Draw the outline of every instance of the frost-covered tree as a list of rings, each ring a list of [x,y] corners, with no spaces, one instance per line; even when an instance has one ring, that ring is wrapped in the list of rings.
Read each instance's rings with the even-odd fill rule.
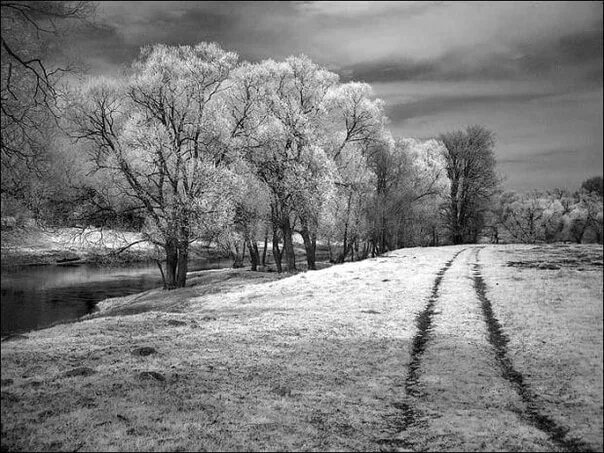
[[[597,191],[591,191],[589,192],[583,191],[576,194],[576,202],[570,207],[570,211],[566,217],[567,233],[570,239],[581,244],[588,233],[592,233],[595,239],[598,243],[602,243],[602,222],[603,204],[602,197],[598,195]]]
[[[528,194],[521,194],[514,192],[507,192],[501,195],[502,202],[501,221],[502,226],[510,233],[512,237],[521,242],[530,243],[534,243],[543,239],[543,227],[545,219],[545,212],[548,203],[536,193]]]
[[[601,243],[602,237],[602,198],[595,193],[577,192],[573,194],[565,190],[556,189],[548,192],[540,192],[536,191],[528,193],[506,192],[498,196],[491,211],[497,219],[498,224],[516,240],[525,243],[566,241],[570,240],[579,243],[596,240]]]
[[[329,237],[330,241],[342,243],[342,249],[334,261],[343,262],[348,255],[354,256],[361,240],[368,241],[359,256],[365,257],[369,250],[369,227],[366,217],[367,204],[372,195],[373,176],[369,163],[373,150],[389,138],[385,128],[386,120],[382,101],[374,98],[371,88],[368,84],[355,82],[350,83],[334,86],[328,94],[326,103],[329,115],[325,122],[324,145],[333,159],[336,167],[336,175],[334,181],[334,191],[330,193],[334,223],[330,231],[335,235]]]
[[[402,229],[398,236],[396,247],[414,245],[436,245],[441,242],[443,234],[443,226],[440,214],[442,205],[445,201],[450,188],[450,182],[447,177],[446,164],[442,144],[434,139],[423,141],[411,139],[402,139],[397,142],[399,150],[405,155],[406,171],[401,190],[402,194],[401,203],[404,207],[401,211],[401,219],[400,224]]]
[[[135,201],[146,216],[145,234],[148,239],[163,249],[166,257],[165,284],[167,288],[185,286],[190,242],[199,238],[203,231],[230,220],[230,194],[235,179],[228,166],[230,157],[226,143],[229,135],[224,98],[227,80],[237,61],[237,56],[213,44],[202,43],[196,46],[171,47],[163,45],[145,47],[133,65],[131,73],[125,80],[94,79],[81,89],[74,103],[74,119],[78,136],[95,144],[91,157],[97,170],[111,179],[123,196]]]
[[[381,102],[369,100],[370,90],[366,84],[339,84],[337,75],[320,67],[303,55],[278,62],[270,60],[242,66],[236,73],[233,84],[235,88],[231,96],[230,117],[232,125],[234,146],[254,170],[257,177],[269,189],[273,232],[273,252],[278,269],[280,269],[281,253],[278,242],[283,241],[283,252],[288,270],[295,269],[292,233],[299,232],[304,242],[308,269],[314,269],[317,237],[322,228],[321,222],[327,221],[325,213],[333,206],[333,199],[354,187],[354,181],[346,180],[349,162],[356,166],[371,140],[383,128],[384,118]]]

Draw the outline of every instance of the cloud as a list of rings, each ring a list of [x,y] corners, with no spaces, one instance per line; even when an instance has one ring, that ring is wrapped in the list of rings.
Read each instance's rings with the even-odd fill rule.
[[[528,69],[546,66],[557,57],[553,43],[567,59],[597,56],[598,44],[601,53],[601,5],[590,3],[553,3],[415,2],[102,2],[99,9],[98,20],[118,30],[127,46],[139,47],[149,43],[193,44],[203,40],[215,41],[249,59],[282,58],[292,54],[305,53],[321,63],[340,68],[368,81],[423,79],[442,80],[460,80],[466,77],[501,78],[524,72],[523,64],[528,65]],[[567,38],[556,44],[561,34]]]
[[[492,108],[502,108],[504,104],[516,104],[527,102],[548,96],[548,94],[538,93],[527,93],[525,94],[499,94],[477,95],[468,95],[424,98],[424,99],[406,103],[388,105],[386,109],[389,117],[391,121],[396,123],[401,122],[407,119],[429,116],[434,113],[445,114],[458,112],[461,110],[475,110],[485,106]]]
[[[558,147],[554,145],[552,148],[536,153],[531,153],[526,156],[508,159],[498,159],[498,168],[501,174],[505,177],[504,186],[507,190],[511,189],[520,191],[543,190],[551,189],[556,187],[576,190],[584,180],[602,173],[602,154],[594,153],[592,148],[583,146],[567,147]]]
[[[430,81],[493,80],[532,80],[545,78],[563,83],[569,80],[583,82],[593,86],[602,82],[602,27],[600,22],[599,28],[555,37],[539,42],[524,42],[515,44],[504,51],[494,51],[486,54],[483,49],[452,49],[437,58],[429,59],[423,58],[415,59],[403,57],[374,62],[365,62],[340,68],[347,75],[343,78],[364,81],[369,83],[380,82],[414,80]]]

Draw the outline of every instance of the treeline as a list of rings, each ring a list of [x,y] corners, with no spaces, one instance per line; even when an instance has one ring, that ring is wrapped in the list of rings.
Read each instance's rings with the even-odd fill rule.
[[[333,262],[361,259],[401,247],[476,242],[488,231],[496,241],[502,228],[518,241],[558,240],[570,237],[577,241],[594,234],[601,241],[601,196],[588,191],[565,196],[500,194],[493,151],[495,134],[482,126],[472,126],[425,141],[392,137],[382,102],[374,98],[368,83],[341,83],[338,76],[303,56],[252,63],[239,61],[237,55],[211,43],[192,46],[157,45],[143,48],[129,70],[117,77],[97,77],[60,86],[45,72],[36,72],[2,48],[2,96],[13,99],[2,111],[2,217],[26,213],[41,223],[56,225],[89,225],[136,230],[159,249],[165,260],[164,276],[166,288],[185,286],[191,244],[197,241],[212,242],[230,251],[239,267],[246,252],[255,271],[265,260],[269,243],[277,271],[295,271],[294,234],[302,237],[308,269],[315,269],[317,244],[325,244]],[[55,5],[50,13],[75,14],[61,2],[48,2]],[[6,12],[3,2],[3,16],[24,22],[22,9]],[[52,88],[44,99],[37,99],[41,82]],[[20,90],[16,97],[14,73],[22,71]],[[30,110],[26,101],[37,105]]]
[[[172,47],[161,45],[144,48],[127,77],[94,79],[73,91],[66,106],[72,135],[88,146],[84,166],[97,177],[89,189],[92,205],[104,212],[115,212],[119,202],[121,212],[135,213],[143,222],[142,230],[148,240],[165,250],[167,287],[179,287],[185,284],[190,243],[204,239],[230,245],[236,258],[247,248],[254,269],[260,261],[258,242],[270,240],[277,271],[296,269],[293,235],[299,232],[304,244],[308,269],[315,269],[318,239],[338,247],[335,260],[341,263],[356,252],[358,258],[379,254],[408,242],[416,243],[423,232],[403,231],[409,215],[435,217],[447,185],[445,157],[436,141],[420,149],[407,141],[394,139],[387,128],[382,101],[372,99],[370,86],[362,83],[340,83],[337,75],[313,63],[308,57],[292,57],[280,62],[238,63],[236,55],[210,43],[193,46]]]
[[[423,142],[391,137],[382,102],[372,96],[369,84],[340,82],[338,76],[301,55],[281,61],[239,62],[237,56],[213,44],[174,47],[159,45],[145,48],[126,74],[113,78],[92,78],[83,83],[73,84],[56,100],[57,122],[44,129],[45,151],[37,154],[37,172],[22,172],[29,177],[3,181],[3,214],[15,200],[25,205],[37,220],[58,225],[84,224],[138,229],[165,254],[167,288],[185,285],[190,244],[203,239],[230,247],[236,259],[247,249],[254,269],[260,261],[258,243],[269,242],[277,270],[296,270],[293,235],[298,233],[303,239],[308,269],[315,269],[317,241],[326,242],[335,262],[374,256],[402,246],[441,244],[452,224],[455,231],[452,241],[466,240],[466,223],[476,221],[476,206],[485,201],[491,191],[478,180],[479,166],[492,166],[492,133],[478,126],[447,136],[449,146],[438,140]],[[448,212],[455,223],[442,225],[443,212]],[[455,187],[455,202],[444,203]]]
[[[505,192],[493,198],[489,214],[490,223],[486,229],[493,242],[498,242],[500,233],[507,235],[509,241],[528,243],[569,241],[578,243],[587,242],[595,242],[602,243],[603,221],[603,198],[602,177],[593,177],[583,182],[580,190],[573,193],[567,190],[558,189],[551,191],[525,193]]]

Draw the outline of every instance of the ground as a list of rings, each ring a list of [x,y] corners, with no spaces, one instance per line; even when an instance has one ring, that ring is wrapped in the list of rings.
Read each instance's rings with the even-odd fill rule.
[[[169,292],[159,291],[101,302],[98,313],[81,322],[57,326],[2,341],[2,450],[157,451],[321,450],[336,451],[601,451],[603,447],[602,334],[602,245],[481,245],[402,249],[381,257],[283,277],[232,270],[201,272],[191,276],[189,287]]]

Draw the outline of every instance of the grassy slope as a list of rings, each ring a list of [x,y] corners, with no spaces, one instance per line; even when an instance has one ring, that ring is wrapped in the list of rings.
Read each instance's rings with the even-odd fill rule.
[[[388,257],[347,264],[262,283],[233,278],[213,294],[198,286],[167,293],[154,291],[136,301],[120,299],[101,304],[106,316],[34,332],[26,339],[2,343],[2,447],[17,450],[381,450],[381,440],[394,437],[400,410],[395,407],[403,398],[411,342],[417,330],[413,319],[426,305],[436,274],[460,247],[399,250]],[[545,406],[559,412],[564,424],[601,447],[602,414],[602,267],[588,272],[535,270],[536,274],[504,265],[509,251],[513,260],[522,259],[522,247],[486,247],[479,256],[494,309],[511,339],[509,347],[518,368],[531,379]],[[527,292],[546,272],[559,272],[562,285],[545,284],[553,302],[542,305],[543,294]],[[138,304],[138,309],[151,311],[128,316],[118,315],[125,303]],[[452,267],[449,282],[443,280],[443,291],[455,292],[456,267]],[[138,346],[152,346],[157,352],[148,356],[131,354]],[[442,356],[452,370],[460,357],[453,353]],[[573,364],[572,379],[561,379]],[[553,362],[555,355],[565,359],[558,365]],[[80,375],[69,376],[70,371],[80,368]],[[467,422],[474,420],[468,404]],[[573,395],[573,399],[560,399],[560,395]],[[511,304],[509,294],[519,294]],[[483,343],[484,338],[468,338]]]
[[[116,316],[96,319],[35,332],[27,339],[2,344],[2,378],[14,381],[2,389],[2,443],[16,449],[178,450],[317,450],[375,450],[388,427],[386,415],[396,415],[397,409],[389,405],[400,397],[411,337],[415,334],[414,317],[422,309],[437,270],[455,251],[444,248],[423,250],[412,249],[399,252],[401,259],[385,258],[337,266],[260,285],[251,285],[232,293],[194,296],[187,287],[188,300],[180,313],[152,312],[124,317]],[[90,367],[95,373],[89,376],[65,377],[65,373],[76,367]],[[130,354],[133,348],[148,345],[158,352],[144,358]],[[166,381],[139,378],[142,371],[161,372]],[[180,297],[178,291],[165,294],[167,307]]]

